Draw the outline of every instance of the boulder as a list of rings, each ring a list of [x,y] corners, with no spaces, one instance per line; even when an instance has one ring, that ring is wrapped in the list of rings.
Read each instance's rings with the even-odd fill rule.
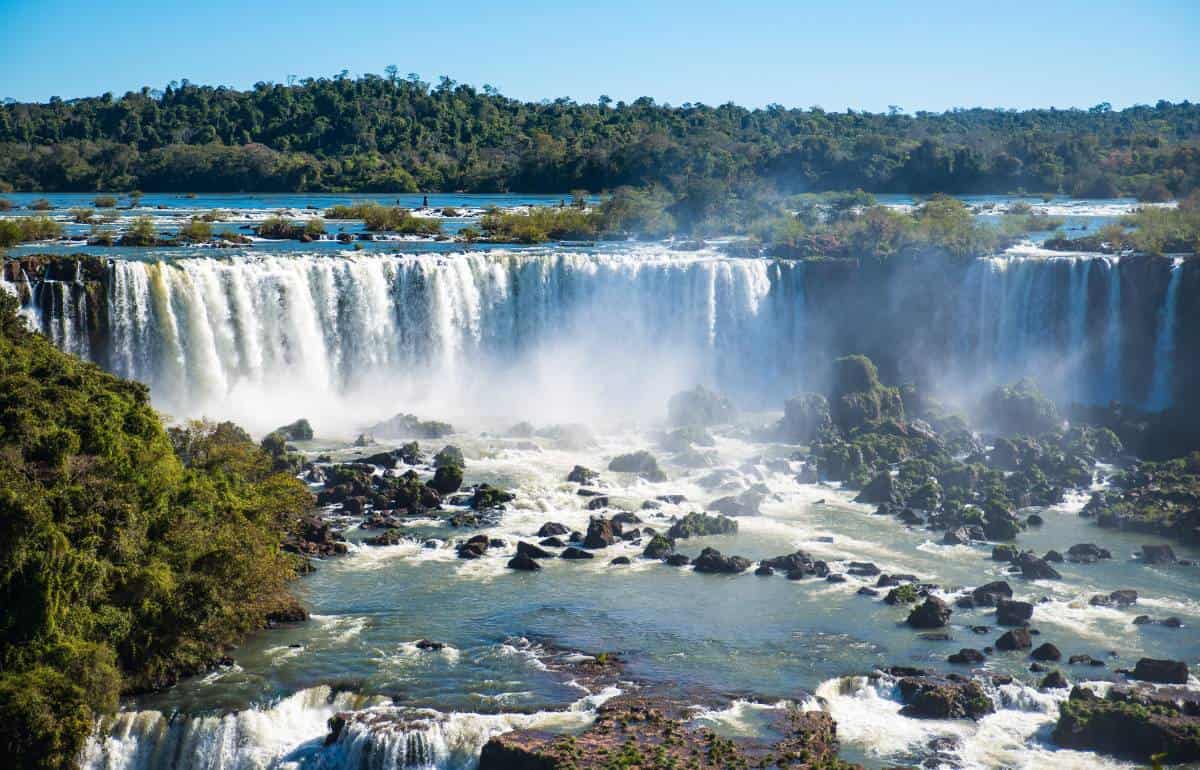
[[[971,595],[975,605],[982,606],[992,606],[1000,599],[1010,599],[1013,593],[1011,588],[1006,581],[993,581],[978,587],[973,591]]]
[[[901,503],[901,497],[896,488],[895,479],[889,471],[884,471],[878,474],[867,483],[855,498],[855,503],[878,504],[888,503],[897,504]]]
[[[711,548],[705,548],[693,562],[695,571],[703,573],[734,574],[743,572],[750,567],[751,563],[748,559],[738,556],[723,556],[719,550]]]
[[[523,571],[537,571],[542,569],[541,565],[533,558],[527,554],[519,553],[507,562],[507,567],[511,569]]]
[[[995,711],[995,706],[977,681],[945,678],[923,675],[901,678],[897,687],[904,706],[900,713],[907,717],[933,719],[978,719]]]
[[[664,559],[674,553],[674,544],[672,540],[662,535],[654,535],[647,544],[643,552],[643,557],[650,559]]]
[[[1031,652],[1031,656],[1034,660],[1046,662],[1057,661],[1061,660],[1062,656],[1060,651],[1053,643],[1046,642],[1039,646]]]
[[[694,536],[698,537],[736,533],[738,528],[737,522],[725,516],[692,512],[673,524],[667,532],[667,537],[673,539],[683,539]]]
[[[570,529],[561,523],[553,522],[546,522],[535,535],[539,537],[548,537],[562,535],[566,535],[570,533]]]
[[[553,554],[539,547],[523,541],[519,541],[517,545],[517,554],[529,557],[533,559],[552,558]]]
[[[617,530],[619,526],[615,528],[612,521],[607,519],[594,517],[589,522],[588,529],[583,542],[583,547],[590,549],[600,549],[613,545],[617,539]]]
[[[1021,553],[1015,562],[1024,577],[1031,580],[1061,579],[1061,575],[1044,560],[1030,553]]]
[[[1108,550],[1090,543],[1072,545],[1067,551],[1066,558],[1073,563],[1089,564],[1104,559],[1111,559],[1112,555]]]
[[[590,552],[577,547],[572,546],[563,550],[560,556],[560,558],[572,560],[581,560],[594,558],[594,555]]]
[[[661,482],[666,480],[666,474],[661,470],[655,457],[647,451],[642,450],[637,452],[617,456],[610,463],[608,467],[609,471],[624,473],[633,473],[648,481],[655,482]]]
[[[962,648],[956,653],[949,655],[947,659],[949,663],[956,664],[965,664],[969,665],[982,664],[986,659],[984,654],[977,650],[970,648]]]
[[[1162,544],[1147,544],[1141,546],[1141,557],[1143,562],[1147,564],[1168,564],[1175,563],[1177,559],[1170,545]]]
[[[1132,675],[1134,679],[1164,684],[1186,684],[1188,680],[1188,667],[1186,662],[1182,661],[1143,658],[1138,660]]]
[[[828,402],[824,396],[816,393],[803,393],[787,400],[784,406],[784,415],[778,425],[778,431],[782,440],[798,444],[809,444],[815,439],[827,433],[832,426],[832,419]]]
[[[952,614],[951,608],[942,600],[933,596],[928,596],[924,603],[913,609],[906,619],[907,624],[914,628],[923,629],[941,628],[947,624]]]
[[[452,494],[460,489],[463,481],[463,470],[461,466],[455,465],[443,465],[436,468],[433,478],[428,482],[429,486],[442,495]]]
[[[1029,630],[1023,627],[1011,629],[998,638],[995,645],[998,650],[1007,651],[1012,651],[1028,649],[1032,648],[1032,639]]]
[[[1060,705],[1058,721],[1051,736],[1055,743],[1066,748],[1109,755],[1147,765],[1175,764],[1200,761],[1200,719],[1194,705],[1190,709],[1168,698],[1160,698],[1151,693],[1112,688],[1106,697],[1101,698],[1089,690],[1076,685],[1067,700]]]
[[[1000,598],[996,602],[996,621],[999,626],[1023,626],[1032,618],[1034,607],[1031,603]]]
[[[599,478],[599,473],[580,465],[575,465],[573,469],[567,474],[566,481],[586,485],[595,483]]]
[[[690,563],[690,559],[685,555],[676,553],[672,553],[665,558],[664,561],[667,565],[678,567],[685,566]]]

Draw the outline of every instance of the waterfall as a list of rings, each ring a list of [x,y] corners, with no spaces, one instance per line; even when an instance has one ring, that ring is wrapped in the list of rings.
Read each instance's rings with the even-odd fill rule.
[[[1071,266],[1068,305],[1069,320],[1068,327],[1068,354],[1074,362],[1077,369],[1086,367],[1090,356],[1088,348],[1087,334],[1089,287],[1089,279],[1093,260],[1086,258],[1072,260]],[[1080,378],[1079,384],[1073,389],[1073,397],[1082,402],[1090,401],[1095,390],[1094,385],[1089,378]]]
[[[1105,401],[1120,401],[1123,392],[1122,381],[1122,347],[1123,341],[1120,263],[1118,258],[1114,257],[1103,260],[1107,267],[1108,293],[1107,326],[1105,333],[1105,371],[1104,382],[1107,388]]]
[[[1153,379],[1148,400],[1145,406],[1150,410],[1162,410],[1172,403],[1172,386],[1173,358],[1175,342],[1176,311],[1179,287],[1183,272],[1183,260],[1176,259],[1172,265],[1163,303],[1160,305],[1153,368]]]
[[[562,710],[517,714],[448,713],[392,705],[388,698],[333,691],[327,685],[302,690],[275,703],[222,714],[166,715],[158,711],[121,711],[110,725],[102,725],[88,741],[81,762],[81,770],[469,770],[477,766],[480,751],[492,736],[518,729],[577,731],[593,722],[596,707],[619,692],[613,687],[583,698]],[[341,726],[331,735],[331,718],[337,716]]]

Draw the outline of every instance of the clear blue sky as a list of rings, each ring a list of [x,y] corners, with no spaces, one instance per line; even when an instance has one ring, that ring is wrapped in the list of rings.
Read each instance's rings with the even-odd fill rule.
[[[1200,0],[1040,0],[859,1],[745,0],[738,2],[476,0],[410,2],[221,0],[152,3],[135,0],[0,0],[0,97],[42,101],[161,86],[178,79],[240,87],[288,78],[382,71],[389,63],[434,82],[440,74],[478,86],[493,84],[507,95],[527,100],[565,96],[591,102],[603,93],[621,101],[648,94],[659,101],[719,103],[882,110],[896,104],[909,111],[967,106],[1090,106],[1106,100],[1116,107],[1159,100],[1200,100]]]

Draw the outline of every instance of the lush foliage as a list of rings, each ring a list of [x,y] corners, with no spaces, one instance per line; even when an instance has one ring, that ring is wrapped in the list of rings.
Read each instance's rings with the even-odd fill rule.
[[[331,219],[348,220],[353,219],[362,220],[366,230],[393,232],[401,234],[434,235],[441,233],[441,224],[438,220],[414,216],[408,209],[401,207],[387,207],[373,201],[360,201],[350,205],[337,205],[326,210],[326,216]]]
[[[1055,191],[1091,196],[1137,194],[1152,200],[1185,194],[1200,183],[1200,105],[1167,102],[1115,111],[1103,104],[1088,110],[1031,110],[961,109],[945,113],[879,114],[771,107],[750,110],[730,104],[669,106],[645,97],[632,102],[578,104],[568,99],[530,103],[507,98],[486,85],[481,91],[443,78],[435,88],[413,76],[400,78],[390,75],[308,80],[292,85],[261,83],[246,91],[174,83],[161,94],[150,90],[43,104],[16,103],[0,106],[0,187],[54,190],[378,190],[560,191],[660,184],[680,194],[711,184],[768,184],[785,193],[834,189],[928,193]]]
[[[1061,233],[1046,244],[1051,249],[1096,251],[1114,253],[1130,250],[1144,254],[1159,255],[1170,253],[1200,255],[1200,193],[1194,193],[1173,208],[1155,207],[1143,207],[1121,219],[1119,223],[1108,225],[1095,235],[1070,240]]]
[[[8,247],[23,242],[46,240],[62,236],[62,227],[60,223],[44,215],[31,216],[0,219],[0,247]]]
[[[162,685],[205,668],[245,632],[263,625],[269,613],[293,604],[283,586],[294,573],[292,561],[278,549],[282,536],[309,503],[308,491],[292,477],[273,473],[270,459],[233,425],[196,423],[166,433],[143,385],[119,379],[55,349],[44,337],[26,331],[8,294],[0,294],[0,583],[0,741],[8,768],[70,768],[96,717],[113,710],[120,691]]]

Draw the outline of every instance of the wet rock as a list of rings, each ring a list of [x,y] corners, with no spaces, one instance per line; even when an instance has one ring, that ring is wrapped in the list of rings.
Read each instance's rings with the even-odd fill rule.
[[[537,571],[542,569],[541,565],[533,558],[527,554],[519,553],[507,562],[507,567],[511,569],[523,571]]]
[[[684,539],[690,537],[698,537],[736,533],[738,528],[737,522],[724,516],[692,512],[673,524],[667,532],[667,536],[672,539]]]
[[[1007,599],[1011,598],[1013,593],[1009,584],[1005,581],[995,581],[976,587],[972,593],[972,598],[975,604],[979,606],[992,606],[1000,599]]]
[[[517,554],[526,556],[533,559],[552,558],[553,554],[537,546],[520,540],[517,545]]]
[[[664,560],[665,563],[671,566],[680,567],[688,565],[690,563],[690,559],[686,555],[674,553],[667,556]]]
[[[1041,661],[1059,661],[1062,657],[1060,650],[1053,644],[1046,642],[1039,646],[1031,652],[1031,656],[1034,660]]]
[[[878,597],[879,591],[873,588],[864,586],[860,587],[856,593],[859,595],[873,597]]]
[[[608,496],[603,495],[599,495],[591,498],[586,505],[587,510],[599,510],[609,507],[610,499]]]
[[[701,573],[734,574],[743,572],[750,567],[751,563],[748,559],[738,556],[725,556],[719,551],[713,548],[705,548],[694,562],[694,570]]]
[[[1067,552],[1067,559],[1073,563],[1087,564],[1094,563],[1102,559],[1111,559],[1112,555],[1108,550],[1090,543],[1072,545]]]
[[[406,540],[399,530],[393,529],[388,529],[378,535],[364,539],[363,543],[370,546],[391,546],[398,545]]]
[[[889,471],[883,471],[870,480],[854,499],[855,502],[869,504],[880,504],[885,503],[898,504],[902,503],[902,498],[896,487],[896,480]]]
[[[728,496],[715,500],[706,507],[722,515],[735,517],[742,516],[754,516],[759,515],[759,507],[763,499],[763,494],[751,490],[747,490],[735,496]]]
[[[1056,580],[1061,579],[1061,575],[1044,560],[1030,553],[1022,553],[1016,560],[1016,564],[1020,569],[1022,574],[1026,579],[1037,580],[1052,579]]]
[[[1021,627],[1012,629],[998,638],[995,644],[996,649],[1003,651],[1012,651],[1028,649],[1032,648],[1032,641],[1030,633],[1028,629]]]
[[[421,639],[414,644],[419,649],[425,651],[441,651],[446,647],[445,643],[425,639]]]
[[[803,574],[815,574],[815,563],[809,555],[802,551],[797,551],[791,554],[767,559],[761,562],[762,566],[772,570],[787,573],[798,571]]]
[[[956,653],[949,655],[947,659],[949,663],[971,665],[982,664],[986,658],[982,652],[971,648],[962,648]]]
[[[1044,691],[1051,689],[1064,689],[1070,687],[1070,682],[1059,670],[1053,670],[1042,679],[1039,685],[1039,690]]]
[[[1138,660],[1132,675],[1134,679],[1164,684],[1186,684],[1188,679],[1188,667],[1185,661],[1180,661],[1143,658]]]
[[[847,581],[847,577],[845,575],[837,573],[833,573],[826,576],[826,582],[831,583],[844,583]]]
[[[784,415],[777,427],[780,437],[785,441],[797,444],[808,444],[819,436],[829,432],[832,425],[830,408],[825,396],[815,393],[803,393],[787,400],[784,406]]]
[[[952,614],[951,608],[943,601],[936,597],[931,596],[926,598],[924,603],[912,610],[906,621],[911,627],[921,629],[928,629],[944,627],[948,622]]]
[[[569,534],[570,529],[561,523],[553,522],[547,522],[540,528],[536,534],[539,537],[548,537]]]
[[[432,479],[428,482],[429,486],[442,495],[447,495],[458,491],[461,487],[463,480],[463,470],[461,466],[451,465],[444,465],[437,468]]]
[[[960,527],[947,531],[942,538],[942,543],[948,545],[968,545],[973,541],[982,541],[986,537],[981,527],[976,525]]]
[[[473,510],[484,510],[497,508],[513,500],[515,495],[486,484],[480,484],[475,487],[469,504]]]
[[[615,558],[610,561],[610,565],[616,566],[623,565],[627,565],[631,564],[631,560],[625,556],[620,556]]]
[[[991,559],[998,562],[1012,562],[1017,559],[1019,552],[1014,545],[998,545],[993,547]]]
[[[1157,544],[1155,545],[1142,545],[1141,550],[1141,557],[1143,562],[1147,564],[1168,564],[1175,563],[1177,559],[1170,545],[1162,544]]]
[[[1040,526],[1044,525],[1044,520],[1042,516],[1037,514],[1030,514],[1026,519],[1026,524],[1029,526]]]
[[[594,555],[588,551],[573,546],[567,548],[560,553],[560,558],[571,560],[578,560],[593,559]]]
[[[756,569],[754,574],[758,576],[772,576],[775,574],[775,570],[770,566],[766,564],[760,564]]]
[[[978,719],[995,711],[995,707],[978,682],[928,676],[902,678],[898,683],[899,693],[904,706],[900,714],[915,718],[942,719]]]
[[[624,473],[633,473],[648,481],[655,482],[666,481],[666,474],[661,470],[655,457],[647,451],[643,450],[636,452],[617,456],[610,463],[608,467],[609,471]]]
[[[1055,550],[1049,550],[1043,557],[1044,561],[1051,563],[1064,563],[1064,558],[1062,554]]]
[[[657,501],[672,505],[677,505],[687,501],[687,497],[681,494],[668,494],[666,495],[661,495],[654,497]]]
[[[1034,608],[1031,603],[1000,598],[996,603],[996,621],[999,626],[1021,626],[1031,620]]]
[[[674,553],[674,544],[672,540],[667,537],[660,535],[655,535],[649,541],[643,552],[643,557],[650,559],[664,559]]]
[[[847,572],[852,575],[861,576],[873,577],[881,574],[881,571],[875,564],[867,562],[849,562],[847,566]]]
[[[1071,656],[1068,660],[1069,665],[1088,665],[1096,667],[1102,667],[1106,664],[1102,661],[1094,658],[1090,655],[1086,654],[1077,654]]]
[[[539,541],[539,545],[549,547],[562,548],[566,546],[566,543],[557,537],[549,537]]]
[[[599,473],[580,465],[575,465],[573,469],[567,474],[566,481],[586,485],[594,484],[599,478]]]
[[[582,547],[590,549],[598,549],[605,548],[614,544],[617,538],[616,532],[612,521],[601,518],[592,518],[589,522],[588,528]]]
[[[1060,705],[1058,721],[1051,736],[1057,744],[1066,748],[1096,752],[1141,763],[1174,764],[1200,760],[1200,713],[1194,705],[1181,704],[1170,698],[1158,697],[1156,693],[1113,687],[1104,699],[1081,686],[1074,686],[1068,699]]]

